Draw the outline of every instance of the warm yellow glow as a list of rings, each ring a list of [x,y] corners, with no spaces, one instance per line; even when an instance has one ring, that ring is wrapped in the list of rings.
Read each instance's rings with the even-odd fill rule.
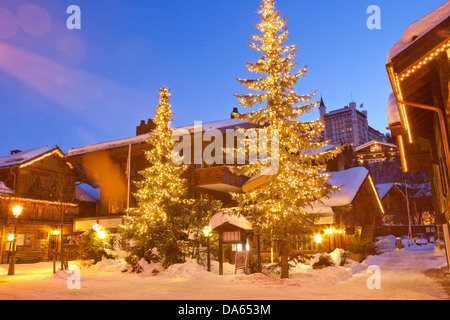
[[[404,172],[408,172],[405,150],[404,145],[403,138],[400,134],[397,138],[399,146],[399,150],[400,158],[402,166]]]
[[[45,158],[55,154],[59,155],[62,159],[64,156],[64,155],[60,150],[56,149],[54,151],[47,153],[43,155],[21,165],[20,164],[20,168],[22,168],[30,165]],[[73,168],[72,165],[66,162],[71,168]]]
[[[98,231],[97,232],[97,237],[98,235],[99,239],[103,239],[106,238],[106,234],[107,235],[105,231],[104,230],[100,230]]]
[[[13,241],[14,239],[14,234],[9,234],[8,237],[8,241]]]
[[[53,235],[55,235],[55,236],[60,234],[60,231],[58,230],[54,230],[50,233]]]
[[[369,179],[369,180],[372,187],[376,196],[378,204],[379,204],[381,212],[384,214],[385,213],[380,199],[376,188],[372,179],[370,175],[369,176],[368,175]]]
[[[23,209],[23,207],[19,205],[17,205],[12,208],[13,212],[13,214],[15,217],[19,217]]]
[[[328,229],[327,229],[323,232],[326,234],[331,235],[334,231],[334,230],[330,228]]]
[[[398,75],[394,72],[393,67],[392,65],[388,70],[391,80],[393,84],[393,88],[396,95],[401,101],[403,101],[403,97],[399,80]],[[406,108],[404,104],[400,103],[398,103],[398,107],[402,121],[407,132],[410,143],[414,142],[413,141],[408,118],[406,112]]]
[[[5,196],[0,196],[0,199],[8,200],[13,201],[23,201],[37,203],[49,204],[58,205],[62,205],[67,206],[76,207],[78,206],[77,204],[69,203],[63,203],[52,201],[41,200],[26,198],[13,197]]]
[[[210,226],[205,226],[203,229],[203,233],[205,237],[209,237],[212,229],[211,228]]]
[[[389,67],[388,71],[392,80],[393,87],[397,97],[403,101],[403,98],[401,89],[400,82],[403,81],[422,67],[434,59],[439,58],[439,53],[447,50],[450,46],[450,41],[446,41],[446,42],[442,44],[435,50],[430,52],[421,59],[400,74],[400,76],[395,73],[392,65]],[[404,125],[408,135],[408,139],[411,144],[413,141],[408,119],[407,117],[405,108],[406,106],[399,102],[398,106]],[[406,166],[403,171],[407,172]]]
[[[404,70],[400,76],[400,81],[403,81],[408,77],[430,61],[434,59],[439,57],[439,53],[444,51],[445,50],[450,47],[450,41],[446,41],[448,42],[444,43],[439,47],[433,51],[432,51],[425,56],[420,60],[419,60],[413,65],[408,69]]]
[[[94,231],[98,232],[103,228],[98,224],[97,223],[93,225],[92,228]]]
[[[315,236],[315,242],[319,244],[320,243],[322,242],[322,235],[318,234],[316,235]]]

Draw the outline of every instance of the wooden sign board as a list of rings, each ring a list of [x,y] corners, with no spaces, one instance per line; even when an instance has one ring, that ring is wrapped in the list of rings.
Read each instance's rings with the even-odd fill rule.
[[[239,231],[224,231],[223,234],[222,239],[224,243],[236,243],[241,242],[241,232]]]
[[[247,250],[243,251],[237,251],[235,257],[235,274],[236,274],[238,269],[244,269],[245,274],[247,274],[248,261],[248,257],[249,251],[245,251]]]

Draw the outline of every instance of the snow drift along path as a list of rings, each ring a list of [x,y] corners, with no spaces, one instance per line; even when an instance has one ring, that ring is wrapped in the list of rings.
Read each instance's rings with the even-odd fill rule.
[[[278,279],[259,274],[245,275],[241,274],[235,275],[231,265],[226,265],[224,276],[217,275],[217,265],[213,264],[213,272],[209,273],[192,261],[171,267],[155,276],[148,273],[142,275],[119,272],[125,265],[107,260],[89,269],[81,269],[80,289],[69,289],[67,283],[68,275],[62,272],[52,275],[52,262],[45,262],[27,265],[20,264],[16,265],[16,276],[7,276],[7,265],[0,265],[0,299],[107,299],[111,300],[125,299],[192,300],[253,300],[348,299],[381,299],[385,300],[390,299],[402,300],[407,299],[450,299],[438,278],[427,275],[428,270],[437,269],[446,264],[445,256],[436,256],[432,246],[429,251],[389,251],[378,256],[372,256],[362,264],[353,261],[345,267],[331,267],[315,271],[307,266],[294,269],[290,279]],[[379,267],[381,290],[367,288],[367,280],[372,275],[366,272],[371,264]]]

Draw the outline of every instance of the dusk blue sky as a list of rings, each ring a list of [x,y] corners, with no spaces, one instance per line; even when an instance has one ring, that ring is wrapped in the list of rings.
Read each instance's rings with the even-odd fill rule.
[[[259,34],[254,25],[260,21],[258,0],[140,0],[136,1],[74,0],[48,0],[42,1],[0,0],[0,155],[8,155],[10,150],[59,145],[64,151],[97,143],[135,136],[136,127],[141,120],[153,117],[158,101],[158,89],[165,86],[171,89],[174,126],[190,125],[195,121],[211,121],[229,119],[233,107],[237,107],[237,99],[232,95],[249,91],[234,79],[252,77],[245,67],[246,62],[255,62],[260,56],[247,45],[251,35]],[[299,82],[296,88],[298,93],[307,94],[317,90],[317,101],[322,96],[329,111],[347,106],[351,99],[368,111],[369,125],[382,132],[387,132],[387,100],[391,89],[385,67],[388,51],[400,38],[407,27],[447,1],[441,0],[357,0],[335,1],[277,0],[276,6],[286,18],[290,33],[289,44],[299,45],[296,61],[300,66],[309,65],[308,73]],[[66,25],[68,5],[77,4],[81,10],[81,30],[69,30]],[[366,11],[371,4],[381,8],[381,30],[369,30],[365,23],[370,16]],[[315,109],[305,120],[316,120],[320,113]]]

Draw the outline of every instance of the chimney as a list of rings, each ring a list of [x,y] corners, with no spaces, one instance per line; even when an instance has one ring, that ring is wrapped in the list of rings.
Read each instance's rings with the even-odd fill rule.
[[[233,107],[233,110],[231,114],[231,119],[233,119],[237,117],[232,114],[234,113],[239,114],[238,109],[236,106],[234,109]]]
[[[15,150],[10,151],[10,154],[13,155],[21,152],[22,151],[17,149]]]
[[[156,129],[156,125],[154,123],[153,119],[148,119],[148,121],[149,122],[145,123],[145,120],[141,120],[140,124],[137,128],[136,126],[136,136],[152,132]]]

